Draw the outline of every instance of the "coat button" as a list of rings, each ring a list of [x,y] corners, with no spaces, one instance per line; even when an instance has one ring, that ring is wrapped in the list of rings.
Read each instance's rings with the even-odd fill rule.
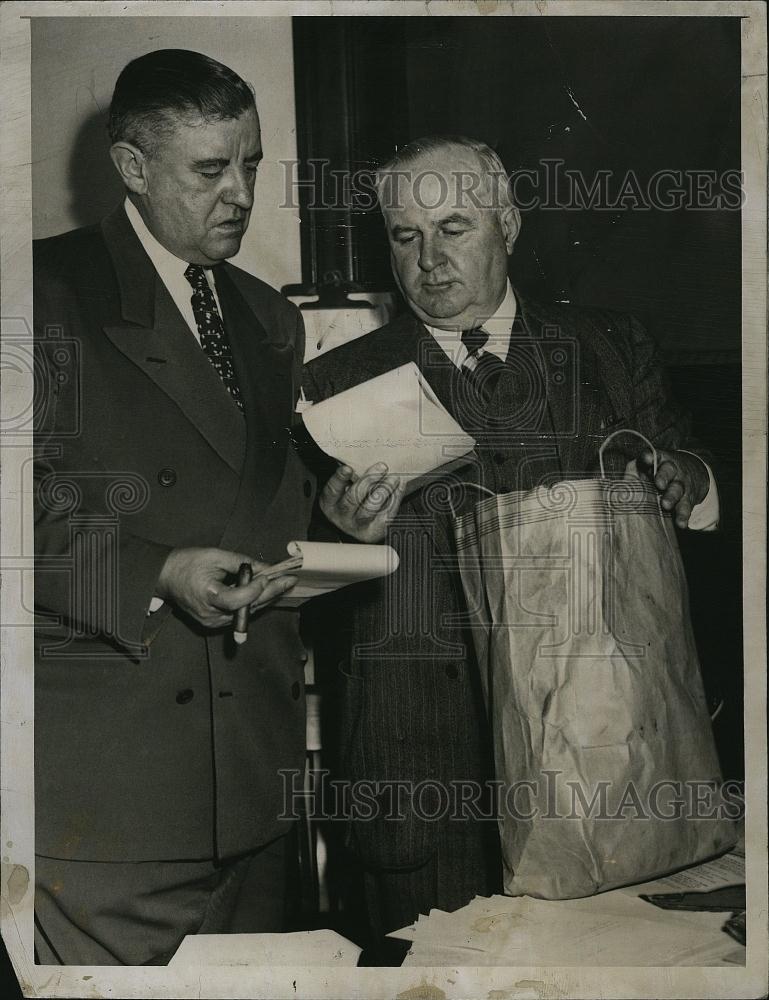
[[[181,705],[189,703],[193,699],[194,695],[193,690],[189,689],[183,689],[177,693],[176,698],[176,702]]]
[[[445,667],[445,673],[448,678],[452,679],[456,679],[459,674],[458,668],[455,664],[450,664]]]
[[[177,474],[175,470],[171,468],[164,468],[159,471],[157,478],[160,485],[164,487],[172,487],[177,481]]]
[[[309,480],[305,480],[303,486],[304,497],[309,498],[312,494],[312,485]]]
[[[298,681],[295,681],[292,685],[291,689],[291,693],[294,700],[298,700],[300,696],[301,692],[301,687]]]

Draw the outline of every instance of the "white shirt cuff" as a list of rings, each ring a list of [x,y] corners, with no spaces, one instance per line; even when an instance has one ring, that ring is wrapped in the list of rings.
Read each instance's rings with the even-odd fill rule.
[[[689,530],[702,531],[713,531],[717,529],[720,516],[720,506],[718,492],[713,473],[709,465],[700,458],[707,470],[709,478],[709,490],[702,502],[693,507],[688,526]],[[699,458],[694,452],[685,452]]]
[[[153,614],[161,608],[164,604],[164,600],[156,596],[151,599],[148,610],[148,616]]]

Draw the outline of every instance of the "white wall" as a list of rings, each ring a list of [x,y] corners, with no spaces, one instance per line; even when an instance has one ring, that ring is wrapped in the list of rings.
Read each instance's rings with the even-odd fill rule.
[[[32,157],[33,237],[46,237],[97,221],[122,198],[122,189],[108,155],[106,116],[115,80],[123,66],[135,57],[160,48],[190,48],[220,60],[254,85],[261,122],[265,158],[257,178],[256,205],[236,263],[276,287],[300,280],[299,209],[280,208],[286,186],[280,160],[296,160],[296,140],[291,17],[107,17],[32,18]]]

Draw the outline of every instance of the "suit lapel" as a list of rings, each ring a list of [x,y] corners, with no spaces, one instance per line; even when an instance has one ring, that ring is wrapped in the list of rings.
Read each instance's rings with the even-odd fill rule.
[[[125,324],[107,326],[104,331],[113,344],[174,402],[218,454],[239,474],[242,469],[245,440],[245,431],[243,418],[213,367],[195,339],[148,258],[121,207],[103,222],[103,231],[114,266],[121,294],[121,311]]]
[[[445,408],[459,421],[460,415],[458,401],[461,397],[458,391],[458,370],[441,346],[422,324],[416,321],[412,333],[412,351],[418,367]]]
[[[595,441],[600,435],[601,399],[601,377],[596,357],[567,311],[548,308],[522,298],[515,292],[527,334],[538,346],[537,354],[541,364],[551,431],[559,453],[561,470],[566,477],[593,468],[597,453]]]
[[[259,319],[248,305],[228,273],[226,265],[216,269],[216,283],[225,325],[231,340],[234,363],[245,401],[248,427],[252,432],[252,422],[263,438],[265,426],[273,443],[282,439],[284,446],[287,441],[286,431],[292,420],[294,402],[292,380],[294,350],[291,344],[278,344],[270,340],[267,332]]]
[[[467,406],[468,389],[463,376],[423,325],[415,319],[387,337],[392,349],[392,367],[414,359],[449,413],[482,442],[495,422],[499,429],[489,440],[490,448],[495,438],[505,450],[514,450],[522,462],[529,456],[542,456],[538,462],[567,477],[595,469],[597,461],[597,449],[605,432],[601,422],[603,407],[603,384],[599,362],[587,336],[588,330],[576,325],[568,310],[539,304],[523,296],[516,290],[515,294],[525,332],[523,337],[511,340],[508,361],[513,371],[498,387],[487,407]],[[509,415],[520,412],[520,436]],[[531,406],[522,406],[521,398],[531,401]],[[523,353],[516,359],[512,356],[519,350]],[[476,415],[468,417],[468,409]]]
[[[243,397],[247,429],[247,464],[253,474],[244,476],[244,502],[251,507],[250,521],[266,509],[278,489],[285,466],[294,401],[292,374],[294,367],[294,350],[292,346],[273,343],[258,318],[249,307],[228,273],[225,266],[217,269],[215,278],[224,321],[232,346],[234,364]]]

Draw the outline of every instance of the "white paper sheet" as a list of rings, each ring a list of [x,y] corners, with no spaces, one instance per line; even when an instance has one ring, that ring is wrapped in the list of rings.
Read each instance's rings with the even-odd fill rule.
[[[443,406],[414,363],[408,363],[304,409],[303,418],[306,429],[321,449],[360,474],[377,462],[385,462],[390,472],[407,483],[471,452],[475,445],[475,439],[465,432]]]
[[[355,967],[362,949],[334,931],[323,929],[319,930],[287,933],[192,935],[186,936],[169,964],[170,968],[185,966],[259,965],[268,966],[324,966]]]
[[[403,966],[453,965],[510,966],[520,965],[571,966],[682,966],[740,964],[733,940],[721,929],[729,913],[663,910],[639,898],[639,892],[666,892],[690,887],[705,890],[744,880],[744,857],[733,853],[662,880],[578,899],[542,900],[526,896],[477,897],[454,914],[436,910],[389,936],[411,940],[413,944]]]
[[[745,858],[741,850],[735,850],[711,861],[671,874],[646,885],[638,885],[625,888],[623,892],[637,895],[641,893],[708,891],[745,882]]]

